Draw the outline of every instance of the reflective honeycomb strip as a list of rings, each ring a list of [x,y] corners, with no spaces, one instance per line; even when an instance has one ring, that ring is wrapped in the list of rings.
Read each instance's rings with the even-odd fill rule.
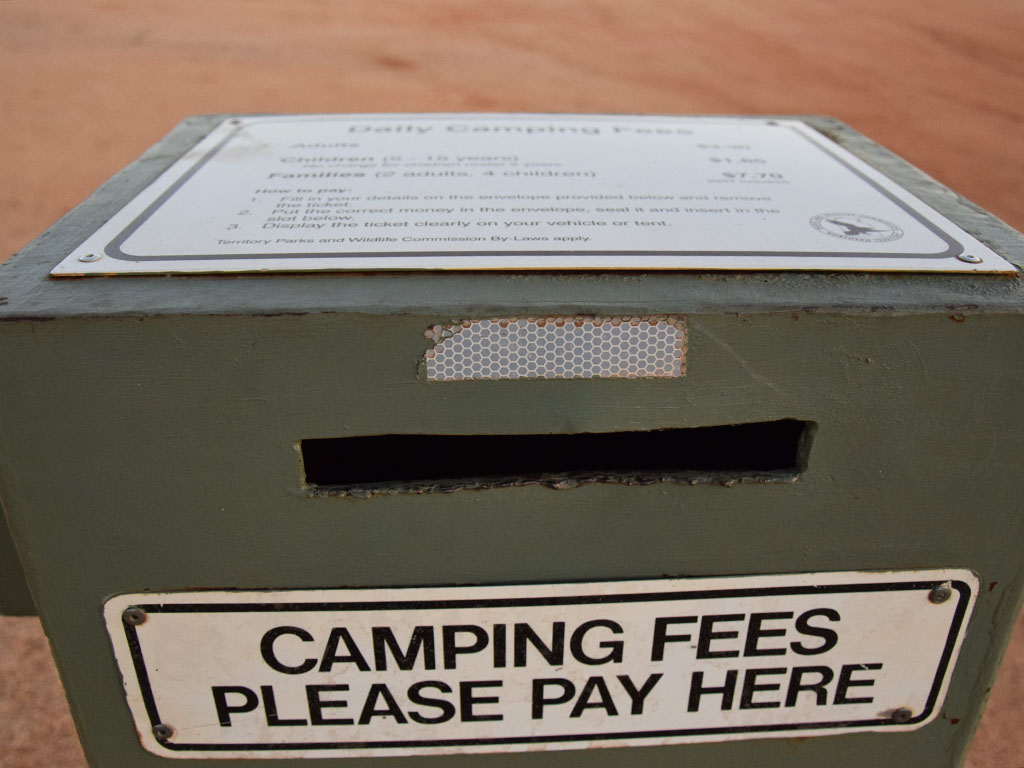
[[[587,317],[508,318],[476,320],[446,326],[434,325],[424,335],[436,345],[424,354],[428,381],[495,380],[534,378],[548,379],[682,377],[685,372],[686,335],[684,319],[676,317]]]

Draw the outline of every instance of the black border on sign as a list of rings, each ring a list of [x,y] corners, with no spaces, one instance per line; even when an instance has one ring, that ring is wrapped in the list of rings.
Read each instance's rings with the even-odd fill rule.
[[[862,584],[657,592],[642,594],[516,598],[350,602],[140,604],[135,606],[149,613],[206,613],[407,610],[494,607],[512,607],[670,601],[787,595],[819,595],[862,592],[928,591],[947,582],[959,594],[958,603],[923,712],[900,724],[886,718],[858,720],[613,733],[575,734],[529,737],[508,737],[485,739],[463,739],[327,742],[185,744],[159,741],[160,746],[172,751],[262,751],[409,748],[599,741],[743,733],[764,733],[836,728],[877,728],[881,726],[905,727],[926,720],[935,708],[963,623],[971,593],[970,586],[962,581],[934,580]],[[122,622],[144,705],[152,727],[162,723],[152,690],[136,626]]]
[[[792,126],[786,126],[863,181],[947,244],[945,252],[933,254],[844,252],[738,251],[704,251],[682,250],[653,251],[575,250],[510,251],[486,250],[293,253],[272,254],[184,255],[141,256],[124,253],[122,246],[149,218],[245,127],[242,121],[224,139],[203,156],[103,248],[106,255],[116,260],[138,262],[183,261],[297,259],[420,258],[453,258],[556,256],[563,258],[577,256],[585,263],[579,268],[603,270],[607,267],[586,266],[585,260],[597,256],[677,256],[726,257],[730,256],[761,257],[861,258],[870,259],[900,258],[909,259],[952,259],[965,251],[964,246],[914,208],[821,144]],[[395,119],[391,116],[385,118],[361,117],[357,120]],[[509,119],[509,116],[496,115],[488,119]],[[336,120],[343,116],[331,116],[319,119]],[[778,121],[766,120],[766,125],[778,125]],[[628,265],[616,269],[631,269]],[[634,269],[642,270],[648,267],[641,266]],[[908,196],[916,197],[904,189]]]

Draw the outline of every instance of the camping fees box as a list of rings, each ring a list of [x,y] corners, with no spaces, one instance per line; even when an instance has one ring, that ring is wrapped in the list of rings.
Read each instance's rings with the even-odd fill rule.
[[[969,742],[1021,600],[1024,303],[1021,235],[833,119],[501,115],[194,117],[0,268],[0,495],[35,607],[44,623],[91,766],[165,766],[168,759],[281,766],[316,757],[351,766],[651,765],[956,766]],[[7,563],[8,609],[27,610],[16,567]]]

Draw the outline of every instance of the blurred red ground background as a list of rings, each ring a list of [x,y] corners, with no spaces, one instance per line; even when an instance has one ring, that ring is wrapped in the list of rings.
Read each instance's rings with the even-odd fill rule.
[[[748,0],[630,0],[346,0],[149,0],[0,0],[0,261],[20,248],[187,115],[222,112],[306,112],[497,111],[685,114],[812,113],[836,115],[1021,230],[1024,226],[1024,54],[1024,6],[1016,0],[907,0]],[[84,763],[39,623],[34,619],[0,618],[0,766],[6,768],[84,768]],[[1023,768],[1024,757],[1024,623],[1020,622],[966,765],[970,768]]]

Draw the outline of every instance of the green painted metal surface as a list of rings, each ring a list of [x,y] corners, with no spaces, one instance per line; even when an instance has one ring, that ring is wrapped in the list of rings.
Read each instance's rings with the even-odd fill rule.
[[[166,764],[140,748],[102,619],[102,603],[115,593],[206,588],[286,588],[527,582],[965,566],[980,574],[983,585],[941,717],[918,731],[591,751],[320,761],[347,766],[674,766],[956,766],[977,722],[1024,591],[1024,503],[1018,477],[1024,442],[1024,292],[1018,277],[857,274],[429,274],[302,275],[52,280],[47,269],[217,122],[217,117],[189,121],[0,270],[0,348],[7,363],[0,384],[0,494],[90,762],[96,768]],[[560,491],[540,485],[366,498],[314,497],[304,490],[296,443],[307,438],[386,433],[491,434],[641,430],[787,419],[813,420],[818,428],[806,471],[793,483],[590,485]],[[421,369],[427,327],[465,317],[540,314],[685,314],[690,328],[688,374],[682,379],[425,382]],[[1024,262],[1022,237],[834,121],[815,123],[1018,265]],[[292,760],[258,759],[253,767],[294,765]]]
[[[8,529],[5,515],[0,507],[0,614],[19,616],[36,615],[36,610],[23,573],[13,540]]]

